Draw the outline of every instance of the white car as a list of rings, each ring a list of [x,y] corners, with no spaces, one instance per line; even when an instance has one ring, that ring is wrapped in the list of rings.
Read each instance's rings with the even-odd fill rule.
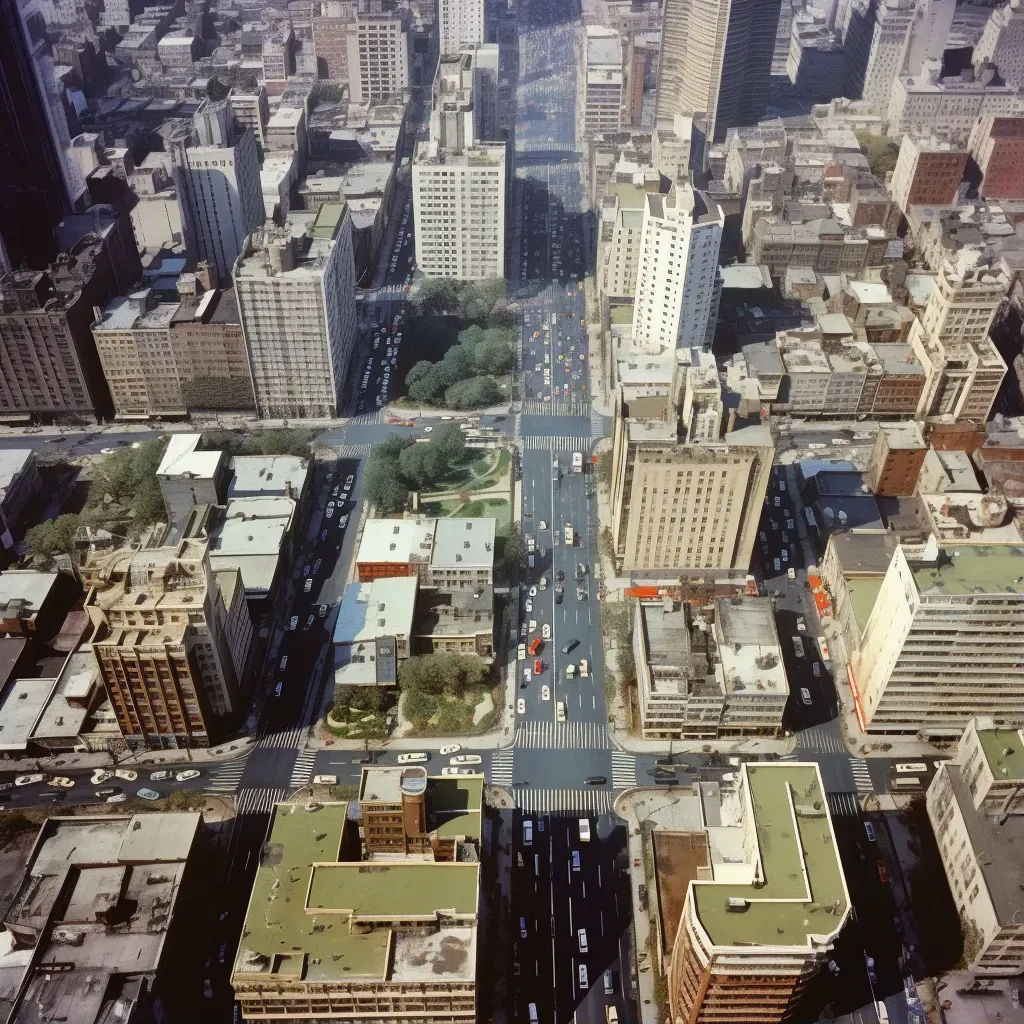
[[[532,670],[528,667],[524,669],[524,682],[528,683],[532,681]]]
[[[115,777],[123,781],[132,782],[136,781],[138,777],[138,772],[131,769],[117,768],[114,772]]]
[[[127,800],[126,794],[122,793],[114,794],[106,798],[105,802],[109,804],[121,803]]]
[[[25,786],[40,783],[44,781],[46,775],[39,773],[17,776],[14,780],[14,786]]]
[[[546,521],[541,520],[539,523],[539,529],[541,530],[545,530],[547,529],[547,525]]]
[[[533,604],[532,600],[528,599],[525,603],[525,610],[528,614],[533,612]]]
[[[455,754],[461,750],[461,744],[452,744],[440,748],[439,753],[444,756]]]
[[[806,624],[805,620],[803,616],[798,616],[797,621],[797,628],[799,632],[806,632]]]
[[[517,660],[522,661],[526,661],[526,646],[524,643],[520,643],[517,648]]]
[[[815,678],[820,678],[820,666],[818,662],[814,662],[812,666],[812,671]]]
[[[461,769],[456,767],[446,767],[441,770],[441,776],[450,776],[469,775],[474,774],[473,770],[468,768]]]
[[[72,779],[62,776],[55,776],[46,784],[55,788],[69,789],[74,787],[75,783]]]
[[[549,686],[545,685],[541,687],[541,700],[546,701],[550,700],[550,690]]]
[[[422,429],[424,429],[424,433],[429,433],[433,431],[433,426],[427,426]]]
[[[800,692],[802,703],[806,705],[812,705],[812,700],[811,695],[809,689],[801,686]]]
[[[181,782],[189,781],[194,779],[200,777],[200,770],[190,769],[176,773],[175,777],[176,781]]]
[[[526,703],[524,698],[518,698],[517,703],[517,714],[525,714],[526,710]]]
[[[102,785],[114,777],[114,772],[107,770],[99,769],[93,772],[91,779],[91,784],[95,786]]]
[[[538,589],[536,585],[532,585],[529,589],[528,593],[530,598],[536,597],[538,593]]]
[[[279,665],[280,671],[285,671],[287,667],[288,659],[288,655],[283,655],[280,660]]]
[[[542,636],[544,640],[550,640],[551,636],[551,626],[547,623],[542,624]]]
[[[168,779],[171,775],[171,772],[166,770],[159,770],[157,771],[151,772],[149,777],[150,781],[160,781]]]
[[[293,631],[297,628],[298,624],[298,615],[293,615],[290,619],[288,629]]]

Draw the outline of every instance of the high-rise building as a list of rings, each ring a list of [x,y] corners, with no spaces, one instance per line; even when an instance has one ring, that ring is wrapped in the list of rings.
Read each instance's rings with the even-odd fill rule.
[[[721,207],[685,182],[674,184],[668,194],[646,194],[634,301],[633,338],[635,344],[656,350],[666,347],[700,347],[708,343],[713,332],[720,291],[718,261],[724,218]]]
[[[168,142],[187,249],[196,260],[208,263],[216,275],[218,283],[226,282],[247,235],[259,228],[265,219],[260,176],[259,150],[253,133],[249,130],[238,132],[232,109],[227,100],[214,104],[206,101],[197,113],[194,124],[181,124]]]
[[[969,141],[969,149],[983,176],[978,193],[987,199],[998,200],[1015,200],[1024,199],[1024,118],[987,116],[979,119],[972,131]]]
[[[6,414],[30,414],[44,416],[70,414],[108,417],[113,412],[110,393],[90,329],[96,307],[104,307],[112,298],[131,289],[141,273],[141,264],[129,220],[110,206],[95,206],[83,214],[71,214],[62,221],[55,237],[65,253],[45,272],[17,270],[0,279],[0,411]]]
[[[908,341],[926,371],[926,380],[917,411],[918,418],[937,415],[951,416],[958,420],[970,419],[982,423],[986,420],[1006,372],[1006,365],[989,336],[995,314],[1010,285],[1006,274],[976,247],[965,247],[943,259],[934,280],[934,285],[920,318],[912,324]]]
[[[583,63],[579,77],[581,117],[577,120],[578,128],[585,140],[597,134],[619,131],[621,125],[624,83],[622,41],[617,30],[602,26],[588,25],[582,53]]]
[[[934,137],[917,137],[907,134],[902,140],[900,151],[890,184],[890,191],[898,206],[906,214],[913,205],[951,205],[955,200],[957,192],[963,178],[969,154],[966,148],[954,146],[947,141]]]
[[[1007,4],[992,11],[981,37],[974,49],[972,59],[975,64],[990,62],[996,66],[999,76],[1006,84],[1019,88],[1024,86],[1024,4],[1019,0],[1011,0]]]
[[[772,1024],[790,1018],[811,978],[822,968],[850,914],[851,904],[820,770],[812,763],[744,764],[739,771],[735,815],[723,815],[715,844],[701,834],[704,857],[686,859],[687,868],[693,865],[671,953],[667,984],[671,1019],[696,1024],[725,1024],[731,1020]],[[728,842],[735,854],[715,853],[715,845]]]
[[[666,0],[663,13],[662,44],[657,85],[656,118],[672,118],[679,113],[699,119],[707,139],[724,139],[728,128],[755,123],[764,113],[781,0]]]
[[[903,71],[907,59],[917,0],[852,0],[847,9],[842,34],[845,53],[845,95],[865,101],[874,112],[884,116],[888,109],[893,82]]]
[[[649,571],[675,574],[684,569],[703,569],[748,571],[764,500],[770,480],[773,447],[735,446],[726,443],[680,444],[675,439],[675,424],[659,424],[630,419],[617,415],[613,443],[612,500],[613,513],[612,534],[616,563],[621,572]]]
[[[238,629],[233,620],[249,621],[242,585],[231,586],[232,603],[229,608],[209,561],[208,542],[193,537],[169,546],[140,550],[133,548],[98,557],[89,572],[93,584],[85,605],[93,631],[92,643],[100,674],[125,741],[133,748],[146,747],[153,749],[204,746],[216,741],[226,719],[237,709],[239,677],[247,661],[252,627]]]
[[[1024,550],[1015,545],[962,544],[957,550],[941,549],[933,539],[918,555],[900,547],[895,551],[848,669],[861,726],[870,734],[904,734],[952,738],[959,735],[973,714],[989,715],[1012,725],[1024,724],[1024,585]]]
[[[392,101],[400,101],[410,85],[410,30],[408,13],[396,11],[389,13],[358,13],[349,28],[347,38],[347,62],[350,101],[355,103],[370,104]]]
[[[641,125],[643,114],[644,88],[650,51],[645,39],[640,38],[634,33],[629,36],[626,53],[622,114],[622,123],[628,125]]]
[[[637,269],[639,265],[644,212],[647,191],[643,185],[632,181],[610,183],[602,203],[599,230],[597,268],[598,289],[601,295],[622,301],[632,301],[636,289]]]
[[[318,78],[340,82],[348,81],[348,34],[357,6],[356,0],[319,0],[314,4],[311,25]]]
[[[486,27],[486,9],[485,0],[438,0],[438,13],[440,52],[441,56],[454,54],[465,48],[487,42]]]
[[[874,493],[883,496],[908,496],[914,494],[928,448],[925,442],[919,425],[912,420],[903,423],[881,424],[870,456],[868,473]]]
[[[283,228],[267,228],[251,235],[234,267],[235,290],[251,369],[258,412],[262,417],[333,417],[338,415],[356,336],[355,279],[351,213],[346,203],[326,203],[314,217],[293,212]]]
[[[270,117],[269,104],[265,86],[258,84],[248,88],[238,85],[234,86],[228,96],[228,102],[237,122],[243,131],[247,129],[252,131],[261,156],[266,147],[265,128]]]

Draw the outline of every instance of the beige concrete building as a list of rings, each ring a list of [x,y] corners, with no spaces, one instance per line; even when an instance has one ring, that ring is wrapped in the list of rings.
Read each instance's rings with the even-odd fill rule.
[[[673,942],[668,973],[668,996],[672,1020],[698,1024],[713,1024],[742,1021],[746,1024],[773,1024],[791,1016],[811,978],[823,967],[852,910],[820,771],[815,763],[743,764],[735,791],[724,791],[719,804],[708,798],[700,815],[700,837],[706,841],[709,855],[701,868],[694,865],[689,878],[673,878],[673,885],[688,885]]]
[[[764,497],[768,487],[774,449],[713,443],[696,445],[679,443],[674,439],[675,425],[649,424],[618,417],[613,441],[612,534],[618,571],[625,573],[647,570],[675,575],[681,570],[702,569],[748,571]]]
[[[239,678],[245,670],[253,636],[241,580],[212,571],[206,541],[194,538],[166,547],[97,554],[82,571],[92,581],[85,605],[93,631],[91,641],[103,681],[127,745],[160,749],[209,745],[237,706]]]
[[[917,418],[939,415],[985,422],[1006,372],[1006,364],[988,335],[997,310],[1009,287],[1009,281],[1004,271],[989,263],[979,248],[963,248],[944,259],[936,275],[933,289],[919,320],[912,325],[908,341],[924,368],[926,379],[917,410]]]
[[[871,734],[904,734],[952,738],[960,735],[973,715],[988,715],[1008,725],[1024,724],[1024,584],[1024,549],[1017,545],[965,544],[957,549],[940,549],[933,539],[916,558],[903,546],[896,548],[847,671],[862,727]]]
[[[965,783],[970,792],[974,809],[987,815],[1024,814],[1024,730],[998,727],[992,718],[971,718],[959,742],[955,762],[960,765]]]
[[[1013,776],[1019,789],[1024,775],[1020,732],[993,729],[989,723],[971,722],[953,761],[941,761],[927,793],[926,805],[949,886],[960,915],[967,966],[977,977],[1014,977],[1024,970],[1024,858],[1020,857],[1024,837],[1024,817],[1019,813],[1001,813],[994,807],[980,806],[975,789],[979,776],[1005,772],[1007,781]]]
[[[185,415],[187,411],[170,342],[170,325],[179,308],[179,302],[165,303],[156,301],[151,289],[147,288],[127,296],[116,298],[109,303],[98,321],[91,326],[100,361],[110,389],[117,419],[125,419]]]
[[[770,598],[733,598],[717,600],[713,607],[696,610],[667,596],[661,601],[637,601],[633,627],[633,650],[637,673],[642,735],[649,739],[713,738],[748,735],[777,735],[781,727],[789,689]],[[714,618],[712,629],[707,626],[708,618]]]
[[[632,301],[635,293],[645,198],[645,190],[641,184],[611,182],[602,203],[597,263],[598,271],[598,287],[601,294],[611,300]]]
[[[624,83],[622,41],[617,30],[597,25],[588,25],[582,52],[582,67],[580,73],[580,108],[583,116],[577,122],[585,140],[598,133],[615,132],[620,130]]]
[[[362,104],[401,102],[410,85],[410,53],[408,16],[400,13],[373,13],[359,12],[348,30],[347,43],[347,62],[350,102]]]

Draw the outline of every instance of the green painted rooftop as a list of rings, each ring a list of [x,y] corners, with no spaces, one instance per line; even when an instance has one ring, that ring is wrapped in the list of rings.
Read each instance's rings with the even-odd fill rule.
[[[433,825],[440,837],[463,836],[479,841],[481,834],[481,813],[484,779],[482,775],[469,776],[428,777],[428,805],[433,815]]]
[[[353,927],[350,914],[326,912],[342,910],[373,916],[401,913],[414,915],[455,908],[457,913],[475,915],[478,881],[477,863],[382,862],[338,862],[348,804],[339,802],[308,811],[301,805],[278,804],[256,875],[234,969],[244,975],[300,972],[305,953],[305,979],[387,978],[393,928],[362,929]],[[306,911],[307,890],[311,913]],[[328,865],[314,870],[313,864]]]
[[[610,315],[611,323],[616,324],[627,324],[632,323],[633,317],[633,305],[621,304],[623,305],[612,305],[610,308]]]
[[[645,189],[641,186],[628,182],[617,182],[611,181],[606,188],[606,195],[618,197],[621,209],[643,210],[645,199]]]
[[[845,919],[848,903],[841,865],[831,827],[827,802],[815,764],[746,765],[746,769],[763,880],[763,886],[692,881],[697,915],[715,946],[753,945],[808,947],[810,935],[828,936],[838,931]],[[729,898],[748,900],[747,909],[729,910]]]
[[[859,630],[862,635],[875,604],[879,592],[884,581],[884,577],[851,577],[847,576],[846,580],[855,619]]]
[[[941,549],[937,565],[909,563],[915,582],[921,595],[960,595],[980,593],[993,594],[999,593],[1024,594],[1024,545],[972,545],[966,544],[957,549],[949,548]]]
[[[1024,778],[1024,744],[1018,731],[1011,729],[979,729],[978,734],[980,744],[989,766],[996,781],[1018,779]]]

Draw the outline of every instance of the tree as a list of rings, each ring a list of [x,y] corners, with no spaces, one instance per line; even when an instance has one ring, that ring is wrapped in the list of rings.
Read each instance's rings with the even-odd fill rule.
[[[599,483],[605,487],[609,486],[611,481],[613,465],[612,454],[611,450],[606,450],[599,453],[596,467],[596,471]]]
[[[485,332],[485,336],[476,347],[473,356],[473,365],[479,373],[500,375],[509,372],[514,364],[514,355],[512,347],[507,340],[503,331],[490,329]]]
[[[425,315],[434,315],[448,313],[453,313],[458,309],[460,288],[457,282],[448,278],[432,278],[425,281],[419,290],[416,300],[420,310]]]
[[[526,570],[528,563],[528,555],[526,543],[520,531],[514,530],[504,539],[503,560],[508,576],[513,577],[517,574]]]
[[[868,131],[861,131],[855,133],[858,142],[867,158],[870,170],[877,177],[884,180],[885,176],[895,168],[900,149],[884,136],[874,134]]]
[[[458,425],[454,423],[446,423],[435,429],[429,446],[436,449],[446,465],[446,469],[450,469],[464,458],[466,450],[465,437]]]
[[[431,654],[410,657],[399,665],[399,683],[407,699],[412,694],[435,696],[448,695],[454,697],[461,697],[481,685],[488,674],[488,666],[480,657],[449,652],[439,652]]]
[[[312,430],[304,428],[287,428],[285,429],[261,430],[255,432],[242,442],[241,453],[247,455],[291,455],[299,457],[308,457],[309,447],[314,435]]]
[[[458,306],[458,315],[465,320],[485,321],[497,304],[504,302],[506,294],[505,284],[502,279],[496,278],[473,283],[464,289],[459,297]]]
[[[405,376],[405,384],[408,393],[420,382],[427,378],[433,369],[435,364],[428,360],[420,360],[412,366]]]
[[[403,451],[400,461],[400,471],[403,477],[421,489],[430,487],[443,478],[449,467],[441,452],[431,443],[417,444]]]
[[[409,495],[409,488],[392,466],[384,463],[376,463],[368,462],[364,473],[363,490],[364,497],[379,513],[394,514],[405,510]]]
[[[464,410],[479,408],[498,403],[503,399],[503,393],[494,380],[488,377],[477,377],[472,379],[459,382],[448,388],[445,394],[445,404],[449,409]]]
[[[423,372],[410,384],[407,378],[407,394],[412,401],[425,404],[436,404],[442,401],[447,386],[446,379],[440,363],[427,363],[428,368]]]
[[[49,559],[56,553],[72,553],[74,539],[80,523],[79,516],[74,514],[63,514],[51,521],[43,522],[29,529],[25,535],[26,549],[30,555]]]

